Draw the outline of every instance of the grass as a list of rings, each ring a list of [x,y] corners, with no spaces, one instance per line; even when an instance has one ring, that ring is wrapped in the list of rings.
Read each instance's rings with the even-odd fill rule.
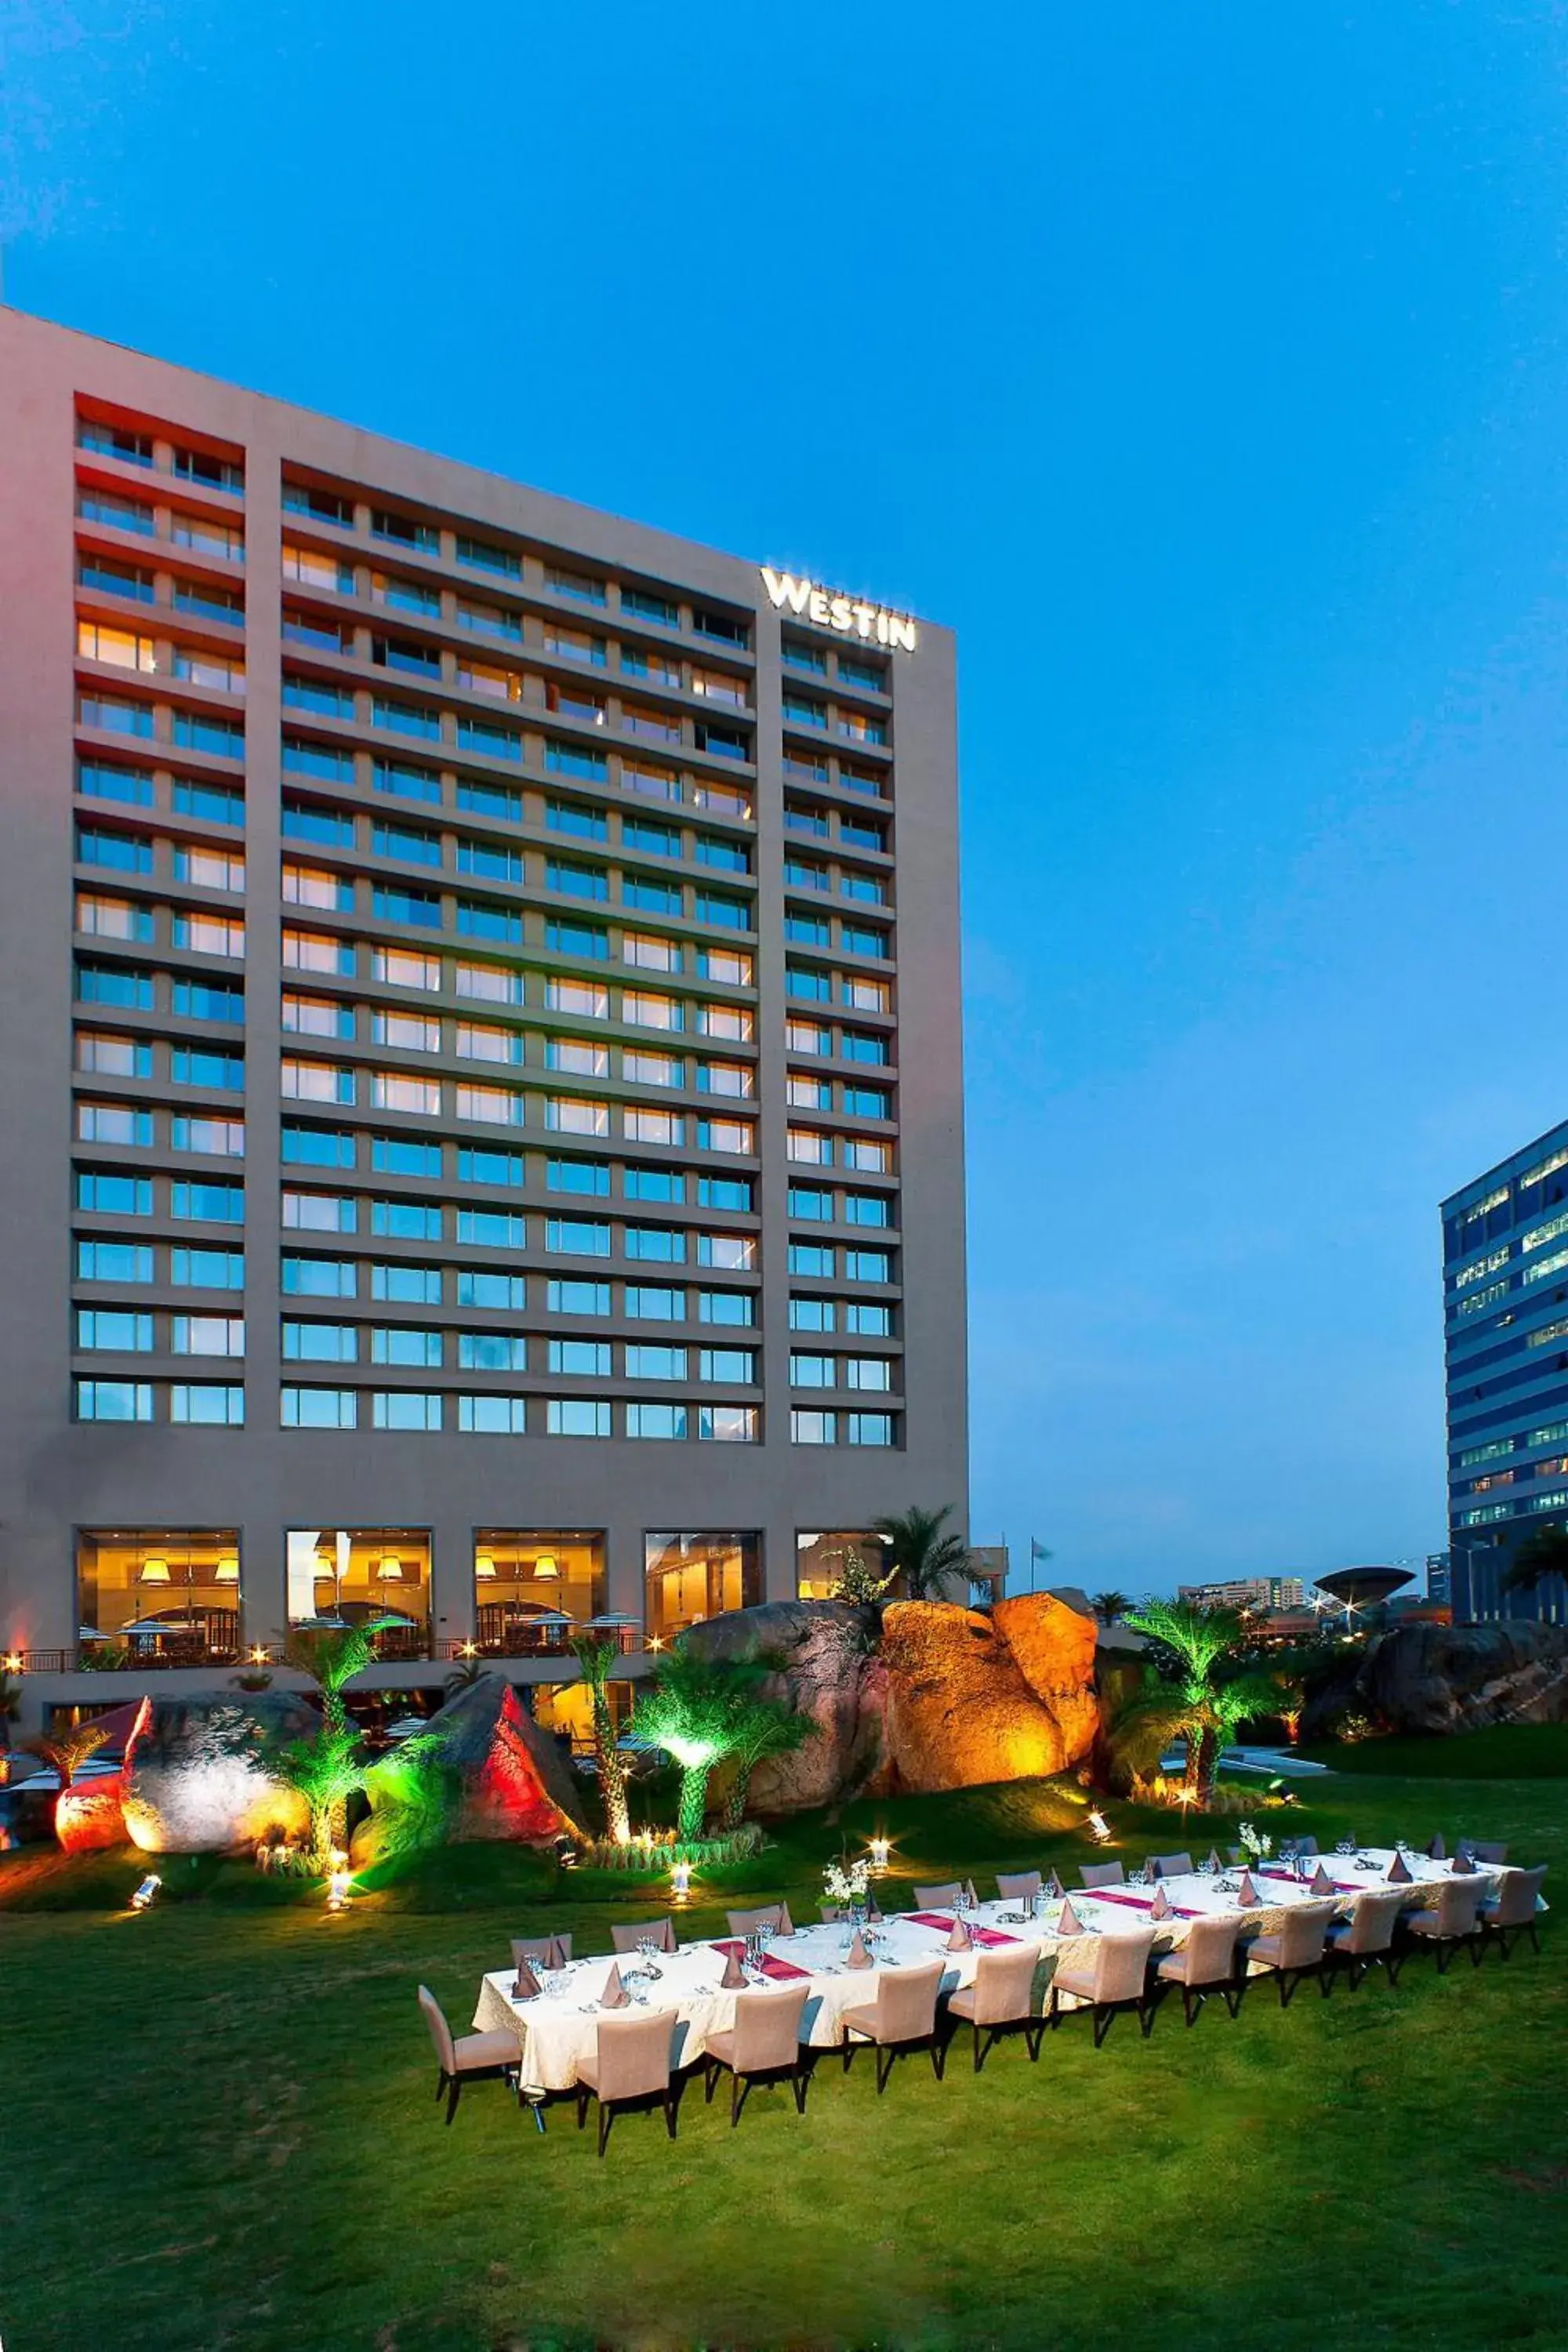
[[[1491,1727],[1445,1737],[1373,1738],[1347,1745],[1304,1746],[1300,1752],[1344,1772],[1456,1781],[1568,1777],[1568,1727],[1567,1723]]]
[[[496,2084],[476,2084],[446,2130],[412,1988],[427,1980],[460,2028],[511,1932],[555,1926],[604,1950],[610,1921],[663,1908],[657,1888],[567,1873],[512,1849],[464,1847],[384,1875],[342,1920],[322,1916],[319,1896],[223,1861],[172,1865],[159,1907],[134,1918],[119,1909],[139,1870],[132,1855],[0,1861],[0,2031],[5,2056],[5,2262],[0,2266],[0,2334],[10,2352],[150,2347],[178,2352],[515,2352],[583,2347],[969,2347],[1314,2352],[1336,2331],[1365,2348],[1568,2345],[1568,2103],[1558,1941],[1439,1979],[1428,1961],[1322,2003],[1307,1988],[1285,2014],[1260,1988],[1234,2025],[1220,2009],[1189,2034],[1168,2006],[1147,2043],[1124,2019],[1096,2054],[1081,2021],[1047,2038],[1038,2067],[1005,2044],[975,2081],[961,2044],[942,2086],[921,2062],[901,2065],[879,2103],[868,2066],[821,2068],[802,2121],[784,2093],[754,2092],[738,2132],[689,2089],[673,2148],[657,2121],[622,2119],[603,2166],[559,2105],[542,2139]],[[703,1890],[685,1933],[712,1931],[729,1890],[781,1889],[808,1916],[825,1858],[885,1826],[906,1878],[1056,1861],[1070,1882],[1084,1853],[1081,1793],[1039,1781],[800,1820],[763,1860]],[[1568,1864],[1563,1781],[1479,1777],[1462,1796],[1417,1778],[1368,1777],[1357,1748],[1354,1772],[1313,1788],[1299,1821],[1320,1834],[1506,1836],[1526,1858]],[[1226,1826],[1111,1808],[1123,1853],[1223,1839]]]

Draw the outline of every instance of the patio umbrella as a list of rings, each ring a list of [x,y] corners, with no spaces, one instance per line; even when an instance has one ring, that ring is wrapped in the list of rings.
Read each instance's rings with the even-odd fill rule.
[[[520,1619],[520,1622],[527,1626],[571,1625],[575,1622],[570,1615],[559,1611],[542,1611]]]
[[[636,1617],[624,1613],[612,1612],[597,1615],[584,1622],[584,1629],[600,1629],[636,1625],[638,1622]]]
[[[184,1618],[150,1618],[133,1622],[120,1629],[121,1635],[157,1635],[198,1630],[200,1621]]]

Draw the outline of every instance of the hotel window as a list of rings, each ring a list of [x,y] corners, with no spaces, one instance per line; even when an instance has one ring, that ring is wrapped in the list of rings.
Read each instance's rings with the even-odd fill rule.
[[[454,984],[456,995],[474,1001],[520,1005],[524,1002],[522,975],[510,968],[458,961],[454,970]]]
[[[457,1274],[457,1305],[464,1307],[518,1311],[526,1306],[526,1281],[522,1276],[480,1270],[464,1270]],[[440,1294],[437,1288],[434,1303],[438,1303]]]
[[[654,1403],[634,1401],[626,1405],[626,1433],[628,1439],[686,1440],[688,1433],[688,1412],[684,1403]]]
[[[523,636],[522,615],[516,611],[458,598],[456,604],[456,616],[459,625],[475,633],[510,640],[521,644]]]
[[[246,1127],[242,1119],[176,1112],[170,1118],[170,1147],[174,1150],[235,1158],[245,1156]]]
[[[698,1204],[703,1208],[750,1213],[754,1206],[753,1188],[750,1178],[700,1173],[698,1178]]]
[[[678,942],[666,938],[626,930],[622,935],[622,960],[629,966],[674,973],[681,971],[681,950]]]
[[[246,886],[246,861],[242,853],[201,845],[174,845],[172,868],[176,881],[201,887],[242,893]]]
[[[81,935],[130,942],[150,942],[155,936],[152,910],[132,902],[79,893],[76,904],[75,927]]]
[[[697,1264],[723,1270],[752,1271],[755,1269],[757,1244],[755,1236],[742,1234],[703,1234],[697,1235]]]
[[[243,960],[246,944],[245,922],[242,918],[226,918],[214,914],[175,913],[172,928],[172,945],[176,949]]]
[[[371,1074],[371,1108],[412,1115],[438,1117],[441,1109],[441,1087],[437,1080],[422,1078],[394,1072],[375,1071]]]
[[[79,1379],[75,1383],[75,1411],[78,1421],[136,1422],[148,1423],[153,1420],[153,1391],[151,1383]]]
[[[169,1276],[172,1286],[236,1291],[245,1288],[245,1261],[243,1253],[197,1247],[177,1246],[169,1251]]]
[[[88,416],[78,419],[77,445],[85,450],[149,468],[154,464],[152,436],[111,425]]]
[[[605,698],[572,682],[552,681],[545,683],[545,709],[553,715],[563,716],[579,722],[598,727],[605,726],[607,716],[607,704]]]
[[[438,868],[444,863],[443,839],[441,834],[423,829],[378,822],[373,827],[372,845],[374,855]],[[353,907],[352,885],[346,904]]]
[[[627,1319],[678,1321],[685,1319],[685,1292],[678,1287],[626,1284],[624,1295],[624,1310]]]
[[[676,604],[650,591],[627,587],[623,587],[620,593],[620,607],[624,613],[672,628],[679,626],[679,608]]]
[[[622,820],[620,835],[623,850],[678,858],[682,855],[682,837],[679,827],[652,821],[638,814],[626,814]]]
[[[104,625],[83,620],[78,623],[78,648],[79,656],[124,668],[149,673],[156,670],[156,651],[154,640]]]
[[[888,1567],[884,1539],[871,1531],[837,1531],[829,1532],[804,1532],[797,1535],[797,1593],[801,1600],[829,1600],[837,1596],[847,1571],[858,1569],[871,1576],[886,1576]]]
[[[521,1371],[527,1370],[527,1341],[523,1336],[499,1332],[460,1333],[458,1338],[458,1362],[460,1370],[493,1372]]]
[[[459,1243],[490,1247],[522,1248],[526,1246],[526,1219],[516,1213],[458,1207],[457,1222],[457,1238]]]
[[[442,1426],[442,1399],[439,1393],[398,1391],[372,1392],[372,1425],[374,1429],[396,1432],[438,1432]]]
[[[611,1287],[607,1283],[552,1279],[547,1286],[547,1303],[551,1312],[577,1316],[590,1315],[605,1316],[611,1312]]]
[[[698,1293],[699,1320],[710,1325],[742,1328],[754,1327],[756,1319],[754,1298],[749,1291],[705,1291]]]
[[[460,836],[457,847],[457,870],[462,874],[471,874],[485,878],[521,883],[524,880],[524,866],[521,852],[505,845],[477,841]]]
[[[749,1349],[704,1349],[700,1351],[700,1379],[706,1383],[742,1385],[754,1385],[756,1375],[754,1352]]]
[[[801,1444],[831,1444],[837,1443],[837,1416],[835,1412],[812,1410],[793,1410],[791,1413],[791,1443]]]
[[[833,1097],[831,1081],[791,1074],[786,1082],[786,1099],[791,1108],[826,1112],[832,1108]]]
[[[463,1145],[458,1153],[458,1175],[460,1182],[521,1187],[524,1177],[524,1161],[521,1153]]]
[[[666,1642],[703,1619],[758,1603],[763,1597],[760,1537],[755,1533],[649,1533],[645,1538],[645,1578],[647,1632],[651,1638]]]
[[[152,1076],[152,1049],[149,1044],[133,1038],[88,1031],[78,1031],[76,1037],[76,1068],[84,1073],[144,1078]]]
[[[828,867],[797,857],[786,857],[784,877],[786,886],[826,892],[831,889],[831,875]],[[830,936],[824,923],[817,919],[798,919],[806,925],[801,933],[791,931],[790,936],[819,937],[825,944]]]
[[[628,1224],[625,1229],[624,1253],[628,1259],[670,1263],[684,1263],[686,1258],[686,1236],[683,1229]]]
[[[459,534],[457,540],[457,558],[461,564],[520,580],[522,575],[522,560],[521,554],[501,545]]]
[[[138,1627],[132,1638],[139,1662],[168,1664],[234,1662],[238,1653],[241,1579],[239,1541],[235,1530],[82,1530],[76,1545],[77,1595],[80,1623],[93,1627],[100,1639],[119,1639]]]
[[[670,1203],[682,1203],[686,1197],[684,1175],[678,1169],[627,1166],[624,1171],[623,1192],[628,1200]]]
[[[153,735],[153,706],[102,695],[83,693],[78,698],[77,710],[78,723],[85,727],[147,738]]]
[[[245,1391],[241,1385],[174,1383],[170,1390],[170,1421],[176,1425],[243,1426],[245,1420]]]
[[[699,1150],[750,1155],[755,1149],[755,1132],[753,1124],[749,1120],[714,1118],[697,1121],[696,1139]]]
[[[578,1437],[608,1437],[611,1433],[611,1405],[606,1402],[586,1399],[547,1399],[546,1407],[547,1434]]]
[[[606,1104],[568,1097],[552,1097],[545,1103],[545,1124],[548,1129],[597,1137],[608,1136],[609,1131],[609,1111]]]
[[[208,1022],[244,1023],[245,1001],[243,989],[201,981],[175,977],[171,992],[171,1009],[175,1015]]]
[[[353,1006],[333,1000],[305,997],[285,992],[281,1001],[281,1026],[286,1033],[352,1040],[354,1034],[354,1017]]]
[[[454,1090],[454,1109],[456,1117],[479,1122],[496,1124],[521,1125],[523,1119],[523,1096],[515,1089],[459,1082]]]
[[[684,1139],[685,1121],[679,1113],[628,1106],[623,1115],[623,1130],[626,1140],[640,1144],[679,1147]]]
[[[891,1362],[887,1359],[849,1357],[844,1360],[845,1385],[848,1388],[868,1391],[889,1391],[893,1385]]]
[[[236,656],[210,655],[192,646],[176,645],[172,654],[172,675],[176,678],[207,689],[242,695],[246,692],[247,676],[244,662]]]
[[[607,817],[601,811],[577,803],[551,799],[546,802],[546,824],[549,829],[579,838],[603,842],[608,839]]]
[[[409,763],[379,759],[373,764],[373,787],[383,794],[439,806],[442,799],[440,778],[437,772]]]
[[[546,1223],[546,1249],[548,1253],[608,1256],[610,1253],[611,1231],[607,1223],[574,1219],[550,1218]]]
[[[834,1388],[837,1384],[837,1360],[830,1356],[798,1354],[791,1353],[789,1373],[791,1385],[799,1388]]]
[[[681,798],[679,780],[672,772],[623,754],[620,762],[620,783],[624,790],[667,802],[677,802]]]
[[[627,1024],[668,1031],[679,1031],[683,1025],[681,1002],[671,997],[628,990],[622,992],[621,1019]]]
[[[79,825],[77,832],[76,855],[78,862],[117,872],[150,875],[153,869],[153,843],[143,835]]]
[[[545,926],[545,946],[551,951],[599,960],[607,960],[609,952],[608,935],[601,926],[571,921],[552,917],[547,919]]]
[[[237,1184],[175,1181],[171,1183],[169,1213],[173,1219],[236,1223],[244,1223],[245,1204],[243,1185]]]
[[[661,650],[637,646],[622,645],[619,656],[619,668],[624,675],[679,688],[682,682],[680,664],[675,656]]]
[[[754,1018],[750,1008],[712,1003],[700,1003],[696,1008],[696,1025],[698,1032],[705,1036],[736,1042],[750,1042],[754,1034]]]
[[[230,562],[243,562],[245,559],[245,540],[241,530],[190,511],[175,510],[171,514],[170,537],[173,545],[216,556]]]
[[[457,1024],[455,1034],[455,1050],[458,1056],[500,1064],[516,1065],[522,1061],[522,1039],[520,1032],[501,1027],[464,1022]]]
[[[77,765],[77,789],[82,795],[142,806],[152,807],[154,798],[152,776],[141,770],[101,761],[82,761]]]
[[[846,1441],[850,1445],[889,1447],[894,1443],[893,1416],[884,1413],[865,1413],[850,1412],[844,1416]]]
[[[358,1361],[358,1333],[355,1326],[284,1320],[281,1327],[281,1352],[285,1360],[339,1362],[352,1363]]]
[[[890,1059],[889,1041],[883,1035],[846,1030],[841,1033],[839,1059],[882,1066],[888,1066]]]
[[[751,1099],[754,1093],[754,1072],[750,1065],[713,1061],[698,1063],[697,1073],[699,1090],[733,1098]]]
[[[353,943],[329,934],[309,933],[285,928],[282,936],[282,961],[285,969],[301,970],[353,978],[355,971],[355,951]]]
[[[480,1528],[475,1531],[473,1566],[477,1609],[476,1633],[480,1653],[490,1655],[525,1655],[534,1650],[562,1648],[562,1617],[582,1625],[602,1612],[605,1601],[604,1534]]]
[[[380,1626],[374,1638],[377,1659],[419,1658],[428,1653],[430,1594],[430,1538],[428,1529],[376,1528],[373,1529],[289,1529],[286,1535],[287,1612],[290,1626],[327,1616],[361,1627]],[[341,1419],[331,1418],[331,1402],[340,1395],[353,1407],[353,1392],[296,1391],[296,1397],[326,1399],[326,1410],[300,1418],[296,1426],[354,1426],[353,1409]]]
[[[285,1387],[280,1390],[280,1419],[282,1427],[352,1429],[357,1425],[357,1391]]]
[[[439,1369],[443,1360],[442,1335],[437,1330],[403,1327],[376,1327],[370,1331],[370,1361],[375,1364],[409,1369]]]
[[[567,659],[591,667],[605,667],[607,662],[607,644],[605,638],[547,619],[543,625],[542,642],[544,651],[559,658]]]
[[[599,900],[608,898],[608,876],[604,868],[572,861],[552,858],[546,863],[546,881],[549,888],[566,894]]]
[[[404,950],[378,949],[373,951],[372,961],[373,978],[385,984],[428,992],[439,992],[441,984],[441,962],[438,957]]]
[[[219,757],[239,760],[244,758],[245,736],[243,725],[205,715],[176,709],[173,719],[173,740],[175,746]]]
[[[76,1276],[79,1280],[148,1284],[154,1279],[154,1254],[150,1246],[103,1241],[79,1240],[76,1245]]]
[[[832,1246],[823,1246],[792,1242],[788,1248],[788,1272],[805,1277],[833,1278],[836,1267],[836,1254]]]
[[[443,1277],[440,1266],[403,1264],[374,1264],[370,1269],[372,1299],[380,1302],[424,1305],[440,1305],[443,1293]]]
[[[551,1037],[545,1040],[544,1066],[551,1071],[602,1078],[609,1076],[609,1055],[607,1046],[569,1038]]]
[[[155,526],[154,509],[138,500],[113,497],[100,491],[85,488],[79,492],[76,512],[82,520],[143,536],[153,536]]]
[[[887,887],[879,877],[860,872],[845,870],[840,874],[840,893],[845,898],[879,906],[888,904]],[[885,945],[867,951],[876,953],[887,952]],[[869,934],[874,937],[882,938],[882,934]]]
[[[124,1009],[153,1011],[154,1003],[153,985],[150,973],[79,962],[75,973],[75,992],[79,1002]]]
[[[880,1303],[848,1301],[844,1306],[844,1328],[846,1331],[863,1336],[888,1338],[892,1334],[892,1311],[889,1306]]]
[[[355,830],[353,816],[316,804],[284,799],[281,809],[281,832],[284,838],[308,840],[319,845],[353,848],[355,843]]]
[[[121,1215],[149,1216],[153,1212],[153,1189],[150,1180],[106,1171],[78,1171],[75,1181],[75,1200],[78,1210]]]
[[[627,1344],[625,1369],[626,1378],[664,1381],[684,1381],[688,1377],[688,1351],[684,1347],[673,1346]]]
[[[891,954],[890,935],[884,930],[853,926],[843,922],[840,932],[841,947],[844,952],[886,960]]]
[[[76,1347],[82,1351],[153,1352],[155,1345],[153,1317],[149,1313],[96,1308],[78,1310],[76,1318]]]
[[[844,1139],[844,1165],[864,1173],[889,1174],[892,1168],[892,1147],[885,1141],[861,1139]]]
[[[668,1087],[679,1086],[683,1083],[684,1065],[680,1058],[668,1054],[628,1048],[622,1052],[622,1074],[626,1082]]]
[[[801,1164],[828,1166],[832,1164],[832,1138],[828,1135],[809,1129],[789,1128],[786,1137],[786,1150],[788,1160]]]
[[[285,1255],[280,1264],[280,1285],[284,1295],[352,1299],[357,1296],[357,1269],[352,1261]]]
[[[837,1304],[831,1299],[811,1297],[792,1297],[789,1302],[789,1326],[793,1329],[821,1333],[833,1333],[837,1324]]]
[[[374,1044],[403,1051],[433,1053],[440,1051],[441,1038],[440,1024],[437,1019],[411,1013],[377,1010],[372,1015],[372,1037]]]
[[[646,706],[623,703],[619,720],[624,733],[639,739],[672,744],[681,742],[682,726],[679,718]]]
[[[352,1234],[357,1230],[357,1202],[352,1197],[284,1191],[281,1195],[281,1223],[285,1229],[292,1229]]]

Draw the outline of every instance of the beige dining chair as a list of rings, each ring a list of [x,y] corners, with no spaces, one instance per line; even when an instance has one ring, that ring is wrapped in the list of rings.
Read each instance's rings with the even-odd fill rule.
[[[996,1879],[998,1899],[1024,1899],[1039,1895],[1043,1890],[1043,1879],[1040,1871],[1014,1874],[998,1874]]]
[[[915,1907],[920,1910],[939,1910],[950,1908],[959,1901],[964,1891],[963,1882],[950,1882],[941,1885],[915,1885],[913,1889]]]
[[[1079,1870],[1080,1886],[1089,1890],[1100,1887],[1123,1885],[1125,1882],[1125,1867],[1119,1860],[1104,1864],[1081,1865]]]
[[[1325,1998],[1331,1986],[1327,1953],[1327,1937],[1336,1914],[1332,1902],[1306,1902],[1283,1911],[1279,1930],[1259,1934],[1245,1944],[1245,1960],[1248,1971],[1273,1972],[1279,1985],[1281,2008],[1288,2006],[1300,1982],[1309,1977],[1315,1977]]]
[[[1162,1993],[1173,1987],[1180,1987],[1186,2027],[1192,2028],[1209,1991],[1220,1992],[1233,2020],[1237,2014],[1246,1984],[1237,1967],[1237,1945],[1241,1923],[1238,1915],[1222,1914],[1192,1921],[1184,1945],[1162,1956],[1155,1967],[1156,1990]]]
[[[636,1953],[644,1940],[651,1941],[660,1953],[674,1954],[679,1949],[672,1920],[666,1915],[651,1920],[637,1923],[612,1925],[613,1949],[616,1955],[631,1955]]]
[[[603,2158],[615,2115],[626,2107],[658,2105],[663,2108],[669,2139],[677,2136],[677,2104],[672,2084],[671,2045],[676,2012],[665,2011],[646,2014],[599,2018],[595,2051],[578,2061],[576,2091],[578,2127],[584,2127],[590,2095],[597,2101],[599,2109],[597,2153]]]
[[[1034,2009],[1033,1988],[1040,1948],[1037,1942],[1024,1942],[1016,1946],[978,1950],[974,1980],[952,1993],[947,2003],[948,2019],[972,2024],[974,2073],[979,2074],[987,2053],[1005,2032],[1022,2032],[1032,2063],[1037,2062],[1046,2020]]]
[[[706,2103],[710,2104],[720,2074],[727,2069],[731,2076],[731,2123],[735,2127],[753,2082],[774,2083],[786,2077],[791,2081],[797,2114],[804,2114],[810,2072],[810,2053],[800,2039],[804,2010],[813,1990],[809,1982],[795,1986],[748,1990],[736,1994],[732,2028],[709,2033],[704,2055]]]
[[[1156,1879],[1192,1874],[1194,1865],[1190,1853],[1179,1853],[1151,1857],[1146,1866]]]
[[[1094,2048],[1100,2048],[1116,2014],[1129,2009],[1136,2011],[1143,2036],[1147,2038],[1152,2023],[1153,2003],[1148,1979],[1149,1962],[1157,1931],[1152,1926],[1102,1934],[1097,1938],[1092,1958],[1086,1966],[1058,1966],[1050,1982],[1048,2017],[1053,2031],[1061,2024],[1061,1997],[1069,1994],[1087,2005],[1092,2015]]]
[[[464,2081],[485,2074],[508,2074],[513,2068],[521,2072],[521,2052],[517,2033],[507,2028],[454,2037],[443,2010],[426,1986],[419,1985],[417,1998],[438,2059],[437,2102],[445,2095],[447,2100],[446,2124],[453,2122]]]
[[[753,1933],[770,1935],[776,1932],[786,1906],[783,1902],[752,1909],[730,1909],[726,1913],[730,1937],[744,1937]]]
[[[1355,1990],[1373,1967],[1384,1968],[1391,1985],[1396,1984],[1404,1956],[1395,1946],[1395,1935],[1408,1890],[1402,1886],[1372,1888],[1356,1895],[1349,1917],[1334,1921],[1327,1932],[1327,1957],[1335,1967],[1344,1967],[1351,1990]]]
[[[930,2054],[935,2077],[942,2080],[946,2055],[937,2031],[936,2006],[946,1963],[939,1958],[926,1963],[880,1973],[874,2001],[843,2010],[839,2020],[845,2072],[848,2071],[855,2050],[863,2042],[877,2048],[877,2095],[882,2095],[896,2058],[924,2048]]]
[[[1436,1883],[1436,1900],[1433,1906],[1405,1913],[1404,1925],[1407,1933],[1429,1944],[1435,1951],[1438,1973],[1445,1973],[1454,1952],[1461,1947],[1468,1948],[1473,1965],[1479,1966],[1482,1956],[1482,1935],[1479,1916],[1480,1902],[1490,1890],[1489,1878],[1479,1873],[1447,1876]]]
[[[552,1946],[560,1952],[563,1962],[569,1963],[573,1958],[573,1937],[569,1932],[550,1937],[510,1939],[514,1964],[520,1956],[535,1964],[546,1963]]]
[[[1531,1869],[1506,1869],[1494,1892],[1483,1897],[1477,1913],[1485,1941],[1496,1938],[1503,1960],[1510,1958],[1512,1942],[1527,1934],[1536,1952],[1541,1949],[1537,1927],[1537,1904],[1547,1866],[1542,1865]]]

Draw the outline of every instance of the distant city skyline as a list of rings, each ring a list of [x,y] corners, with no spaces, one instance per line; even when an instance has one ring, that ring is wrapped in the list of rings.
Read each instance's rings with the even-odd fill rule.
[[[1142,1591],[1253,1572],[1424,1559],[1446,1541],[1439,1202],[1568,1110],[1554,992],[1521,975],[1519,942],[1552,937],[1566,835],[1568,288],[1552,267],[1568,194],[1568,25],[1397,1],[1348,20],[1125,8],[1036,16],[955,51],[945,10],[836,23],[830,55],[786,19],[600,9],[590,94],[574,20],[476,0],[449,33],[407,4],[216,14],[195,0],[18,0],[0,37],[0,225],[6,298],[22,307],[953,627],[960,646],[969,1131],[973,1535],[1048,1546],[1050,1580]],[[463,176],[393,205],[386,123],[464,123]],[[305,89],[350,90],[325,172]],[[700,270],[648,267],[658,238],[702,245]],[[560,98],[517,121],[521,69]],[[808,265],[810,301],[778,299],[787,263]],[[570,235],[527,233],[570,190]]]

